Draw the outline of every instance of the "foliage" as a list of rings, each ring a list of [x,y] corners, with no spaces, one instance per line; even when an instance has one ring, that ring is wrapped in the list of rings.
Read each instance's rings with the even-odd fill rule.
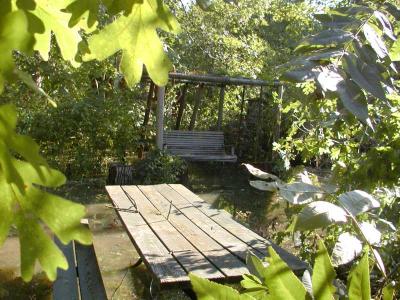
[[[198,299],[205,299],[209,300],[216,299],[272,299],[277,300],[282,299],[333,299],[340,296],[344,298],[347,296],[349,300],[364,299],[371,299],[371,294],[369,286],[370,279],[368,258],[370,257],[367,250],[360,261],[350,272],[348,279],[348,289],[338,284],[338,280],[328,253],[323,242],[319,241],[318,251],[316,256],[311,279],[309,270],[305,270],[304,274],[301,282],[274,250],[270,246],[269,251],[270,256],[266,258],[266,262],[262,262],[260,259],[253,255],[247,260],[248,268],[252,274],[243,275],[241,285],[244,290],[240,293],[234,290],[230,287],[219,284],[200,278],[193,274],[190,274],[191,282]],[[393,295],[388,294],[388,299],[393,299]]]
[[[153,150],[146,155],[146,158],[138,162],[135,166],[135,177],[138,181],[138,183],[145,184],[172,183],[177,183],[182,180],[183,176],[187,174],[187,165],[185,161],[178,157],[167,153],[167,152],[159,150]]]
[[[0,109],[1,161],[2,174],[0,178],[2,198],[1,204],[2,220],[0,230],[0,243],[3,243],[12,224],[16,224],[19,234],[21,249],[21,270],[23,280],[31,280],[37,258],[51,281],[55,279],[58,267],[65,269],[69,266],[63,255],[46,232],[45,227],[49,228],[64,244],[74,239],[86,244],[91,243],[91,236],[88,230],[79,224],[85,213],[84,206],[73,203],[44,191],[41,187],[57,187],[65,183],[65,178],[63,174],[49,167],[45,160],[39,153],[39,147],[32,139],[26,136],[15,133],[17,119],[15,106],[11,105],[2,105]]]
[[[120,65],[120,70],[126,77],[126,82],[131,86],[139,81],[144,63],[155,84],[164,85],[167,81],[167,73],[171,66],[156,32],[157,28],[177,32],[179,27],[169,10],[162,2],[157,0],[133,1],[77,1],[71,0],[49,1],[27,1],[5,0],[0,6],[0,54],[2,58],[0,65],[0,93],[3,92],[6,82],[11,83],[20,80],[43,95],[48,96],[28,74],[17,68],[15,61],[21,53],[30,55],[36,50],[44,60],[48,60],[52,47],[53,35],[63,60],[67,61],[74,67],[79,66],[83,60],[104,59],[122,48],[123,54]],[[57,267],[68,268],[65,258],[46,233],[46,226],[65,244],[74,239],[86,244],[91,242],[90,233],[79,224],[85,213],[84,207],[43,191],[40,187],[56,187],[65,183],[65,177],[59,172],[50,168],[44,158],[39,155],[39,147],[32,139],[15,133],[17,120],[15,107],[11,105],[0,106],[1,137],[0,176],[2,196],[2,219],[0,242],[3,243],[12,224],[16,224],[19,233],[21,248],[21,272],[24,280],[31,280],[37,258],[51,281],[55,279]],[[97,12],[105,7],[114,18],[113,22],[101,28]],[[115,43],[109,43],[116,38],[115,33],[123,39]],[[87,43],[85,39],[94,30],[94,34],[90,36]],[[134,42],[133,47],[127,42]],[[54,101],[47,99],[55,106]]]
[[[290,81],[300,82],[300,86],[309,97],[285,104],[284,113],[294,115],[295,120],[286,137],[274,147],[287,160],[292,159],[297,151],[301,153],[304,161],[311,161],[316,158],[321,162],[325,157],[333,164],[332,168],[343,187],[350,185],[370,191],[379,186],[393,186],[398,184],[399,148],[399,137],[400,124],[398,116],[398,110],[400,106],[396,54],[398,42],[396,36],[399,29],[398,8],[387,2],[383,3],[375,1],[330,10],[322,14],[316,14],[315,18],[321,23],[322,30],[316,34],[303,39],[294,50],[301,55],[284,66],[293,68],[284,74],[283,78]]]

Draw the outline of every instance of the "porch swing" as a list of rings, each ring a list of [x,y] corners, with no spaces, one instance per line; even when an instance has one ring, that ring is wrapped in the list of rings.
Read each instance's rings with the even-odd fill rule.
[[[243,78],[234,78],[223,76],[170,73],[169,78],[175,82],[185,83],[177,99],[179,106],[175,128],[172,130],[164,130],[164,109],[165,87],[155,87],[151,81],[150,85],[149,94],[145,117],[148,121],[148,112],[151,106],[151,98],[150,94],[156,89],[157,107],[157,132],[156,139],[158,148],[163,149],[186,160],[204,162],[208,161],[219,162],[237,162],[237,157],[233,146],[227,151],[224,141],[224,134],[222,130],[223,110],[225,92],[226,86],[232,85],[237,86],[243,86],[245,91],[246,86],[260,87],[267,86],[278,86],[280,82],[274,81],[272,84],[262,80],[258,80]],[[217,130],[213,131],[198,131],[194,130],[197,115],[204,93],[204,89],[205,85],[212,86],[216,86],[220,88],[218,111]],[[189,127],[187,131],[180,130],[180,126],[186,103],[185,97],[189,83],[199,85],[195,98],[195,101]],[[244,93],[243,91],[241,109],[241,120],[243,112]]]

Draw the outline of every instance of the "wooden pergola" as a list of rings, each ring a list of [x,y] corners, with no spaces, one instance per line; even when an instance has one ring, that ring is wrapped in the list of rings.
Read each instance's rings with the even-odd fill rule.
[[[254,79],[238,77],[234,78],[234,77],[211,75],[186,74],[173,72],[169,74],[169,79],[175,82],[190,84],[200,84],[200,89],[204,88],[204,86],[215,86],[220,87],[217,128],[220,130],[222,126],[223,116],[223,106],[226,86],[243,86],[243,90],[241,102],[241,114],[243,113],[245,93],[246,87],[260,87],[260,94],[262,93],[263,87],[274,87],[278,89],[282,87],[282,85],[278,80],[268,81],[258,79]],[[162,149],[163,147],[164,121],[164,111],[165,87],[157,86],[156,89],[157,100],[156,121],[156,142],[157,148]],[[192,118],[190,126],[193,130],[197,110],[200,103],[199,101],[195,103],[194,112],[194,118]],[[144,80],[151,80],[148,76],[144,75]]]

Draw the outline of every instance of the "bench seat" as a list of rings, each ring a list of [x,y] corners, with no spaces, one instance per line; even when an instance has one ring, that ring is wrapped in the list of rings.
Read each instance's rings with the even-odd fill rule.
[[[170,131],[165,131],[163,141],[165,151],[166,149],[170,154],[176,155],[190,161],[208,161],[231,162],[237,162],[237,157],[234,153],[233,147],[231,150],[231,154],[227,154],[225,150],[224,137],[223,132],[217,131],[182,131],[172,130]]]

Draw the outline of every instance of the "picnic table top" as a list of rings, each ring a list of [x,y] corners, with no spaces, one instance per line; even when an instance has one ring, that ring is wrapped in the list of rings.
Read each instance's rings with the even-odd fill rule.
[[[161,285],[184,284],[189,282],[188,272],[192,272],[199,276],[213,280],[222,281],[239,281],[242,275],[249,272],[245,264],[246,256],[249,250],[261,258],[267,256],[267,247],[271,245],[293,270],[303,270],[308,266],[296,257],[247,228],[233,219],[229,213],[223,210],[215,209],[181,184],[159,184],[161,185],[118,186],[106,186],[106,189],[131,240],[156,282]]]

